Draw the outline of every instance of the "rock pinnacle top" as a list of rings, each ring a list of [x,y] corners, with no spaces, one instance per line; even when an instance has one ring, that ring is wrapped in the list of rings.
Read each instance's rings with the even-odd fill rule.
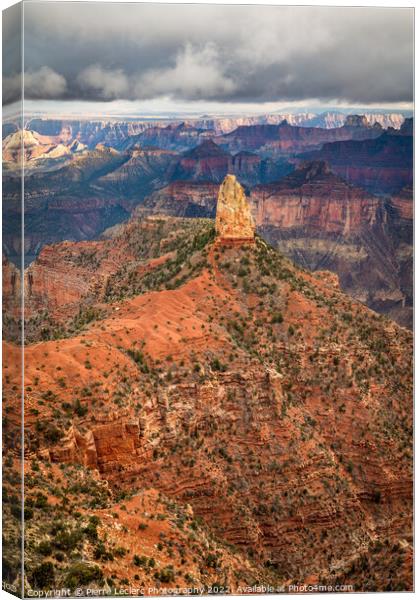
[[[216,216],[216,231],[219,238],[225,240],[253,240],[255,235],[255,225],[248,202],[244,190],[234,175],[227,174],[219,189]]]

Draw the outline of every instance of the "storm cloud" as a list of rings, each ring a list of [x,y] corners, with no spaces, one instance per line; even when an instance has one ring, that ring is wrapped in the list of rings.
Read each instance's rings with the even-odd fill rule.
[[[104,4],[90,3],[32,3],[25,4],[24,35],[25,65],[25,98],[34,98],[101,101],[124,100],[145,100],[165,96],[173,99],[227,102],[289,102],[313,99],[372,104],[413,101],[413,13],[412,9],[193,5]],[[15,99],[19,89],[17,74],[11,67],[5,74],[8,90],[7,103]]]

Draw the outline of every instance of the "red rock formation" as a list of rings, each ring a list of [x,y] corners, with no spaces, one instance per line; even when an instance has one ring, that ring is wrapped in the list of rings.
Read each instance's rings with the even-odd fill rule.
[[[297,263],[312,270],[329,269],[339,275],[341,285],[346,292],[379,312],[391,315],[403,325],[412,327],[411,259],[412,255],[410,225],[398,217],[397,203],[410,204],[410,200],[395,200],[396,205],[374,196],[360,188],[350,185],[332,172],[324,162],[304,163],[292,174],[273,184],[255,187],[251,194],[252,207],[258,229],[264,237]]]
[[[119,235],[104,241],[102,251],[111,265],[115,245],[133,249],[124,262],[118,260],[108,284],[109,312],[77,335],[26,345],[25,424],[27,431],[27,471],[36,482],[36,469],[51,471],[55,491],[68,486],[61,471],[57,476],[45,460],[46,450],[51,460],[94,466],[116,494],[135,492],[134,506],[144,494],[157,490],[175,505],[200,517],[215,537],[235,546],[238,557],[252,556],[254,568],[280,585],[297,578],[301,581],[338,578],[366,555],[373,558],[378,539],[384,549],[376,568],[384,570],[394,544],[411,545],[412,466],[411,461],[411,333],[347,298],[337,287],[336,278],[301,271],[257,237],[255,245],[244,247],[214,245],[211,222],[155,218],[139,226],[138,221],[119,228]],[[10,367],[5,382],[7,420],[6,439],[11,440],[14,410],[20,401],[18,367]],[[143,270],[145,246],[162,261],[154,271]],[[139,519],[128,513],[123,521],[131,540],[139,530]],[[411,570],[406,563],[397,567],[395,577],[411,588]],[[130,574],[133,556],[128,553],[114,562]],[[19,355],[20,347],[5,343],[5,350],[12,359]],[[186,551],[188,561],[201,551],[194,542]],[[84,244],[80,244],[80,261],[73,244],[73,262],[83,263]],[[173,560],[162,554],[159,568]],[[95,273],[86,271],[90,286]],[[164,258],[169,250],[175,255],[168,261]],[[103,295],[90,301],[96,307]],[[104,516],[107,533],[110,518]],[[87,471],[79,471],[88,482]]]
[[[234,240],[239,241],[249,240],[253,241],[255,236],[255,225],[245,193],[242,187],[237,181],[234,175],[227,175],[219,189],[216,213],[216,231],[218,238],[222,241]]]
[[[396,218],[407,223],[407,224],[412,225],[413,219],[413,191],[412,187],[408,186],[401,190],[398,194],[392,197],[389,202],[390,206],[395,214]]]
[[[37,258],[25,272],[26,316],[29,318],[38,311],[46,310],[56,317],[67,314],[69,305],[80,305],[80,301],[88,292],[91,287],[97,285],[99,277],[95,277],[95,255],[97,250],[101,248],[101,242],[86,242],[82,247],[72,242],[64,242],[56,245],[45,246]]]
[[[335,233],[347,236],[359,230],[363,226],[371,227],[376,224],[381,203],[379,199],[358,188],[347,185],[344,181],[332,173],[325,162],[304,164],[292,174],[275,183],[256,187],[252,190],[251,199],[257,227],[278,227],[284,230],[296,228],[308,228],[326,233]]]
[[[51,461],[63,463],[75,463],[83,465],[90,468],[97,468],[98,456],[94,434],[90,431],[85,435],[81,434],[73,425],[61,440],[60,446],[47,453]]]
[[[20,318],[22,307],[22,287],[21,283],[22,275],[18,268],[3,255],[2,262],[2,282],[3,308],[6,315],[11,316],[15,319]]]

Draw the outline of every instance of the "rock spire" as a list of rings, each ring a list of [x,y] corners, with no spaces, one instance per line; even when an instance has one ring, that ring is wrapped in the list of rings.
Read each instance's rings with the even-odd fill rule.
[[[219,189],[216,216],[216,232],[219,239],[224,240],[250,241],[254,240],[255,232],[255,225],[247,198],[242,187],[234,175],[227,174]]]

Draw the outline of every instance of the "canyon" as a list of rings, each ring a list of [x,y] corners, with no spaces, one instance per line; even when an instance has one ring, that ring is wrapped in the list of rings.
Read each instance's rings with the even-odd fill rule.
[[[261,235],[295,262],[312,271],[327,269],[337,273],[342,288],[353,297],[378,312],[392,316],[401,324],[411,327],[413,314],[412,269],[413,222],[411,213],[413,201],[412,189],[407,187],[399,196],[388,201],[373,195],[361,188],[349,184],[334,173],[324,161],[304,163],[294,172],[277,183],[253,187],[250,198],[258,229]]]
[[[160,214],[184,217],[215,217],[217,187],[228,173],[234,174],[249,196],[258,232],[301,266],[312,270],[327,269],[336,272],[344,290],[377,311],[391,316],[409,328],[412,324],[412,169],[413,146],[412,119],[389,119],[394,126],[384,130],[378,120],[364,114],[345,116],[340,127],[312,127],[303,118],[297,126],[267,118],[263,123],[250,120],[226,123],[217,130],[211,128],[212,121],[161,122],[145,121],[141,123],[105,122],[30,121],[34,129],[24,131],[24,157],[20,155],[20,133],[9,133],[4,140],[4,217],[3,250],[9,260],[17,262],[21,251],[18,238],[21,188],[19,170],[21,160],[25,159],[25,265],[30,264],[46,245],[61,241],[97,240],[105,230],[134,216]],[[301,179],[307,164],[315,165],[308,173],[309,180]]]
[[[90,570],[86,576],[90,586],[135,584],[154,587],[203,585],[236,590],[253,584],[288,585],[316,582],[329,585],[352,581],[356,591],[412,589],[412,333],[343,294],[334,273],[304,271],[255,234],[250,203],[236,178],[228,175],[219,191],[216,221],[151,215],[137,217],[111,228],[100,241],[62,242],[44,248],[25,274],[28,299],[28,337],[25,352],[25,469],[27,485],[27,535],[38,542],[26,548],[28,582],[38,581],[37,564],[50,561],[57,582],[76,587],[78,576],[62,549],[81,553]],[[4,353],[11,358],[5,370],[6,513],[13,522],[13,498],[8,491],[16,461],[11,441],[18,426],[19,370],[14,361],[21,349],[11,341],[4,341]],[[10,572],[16,567],[10,539],[6,532],[5,562]],[[401,219],[408,217],[403,194],[393,207]],[[373,219],[376,204],[367,196],[365,210]],[[68,286],[59,285],[65,272]]]

